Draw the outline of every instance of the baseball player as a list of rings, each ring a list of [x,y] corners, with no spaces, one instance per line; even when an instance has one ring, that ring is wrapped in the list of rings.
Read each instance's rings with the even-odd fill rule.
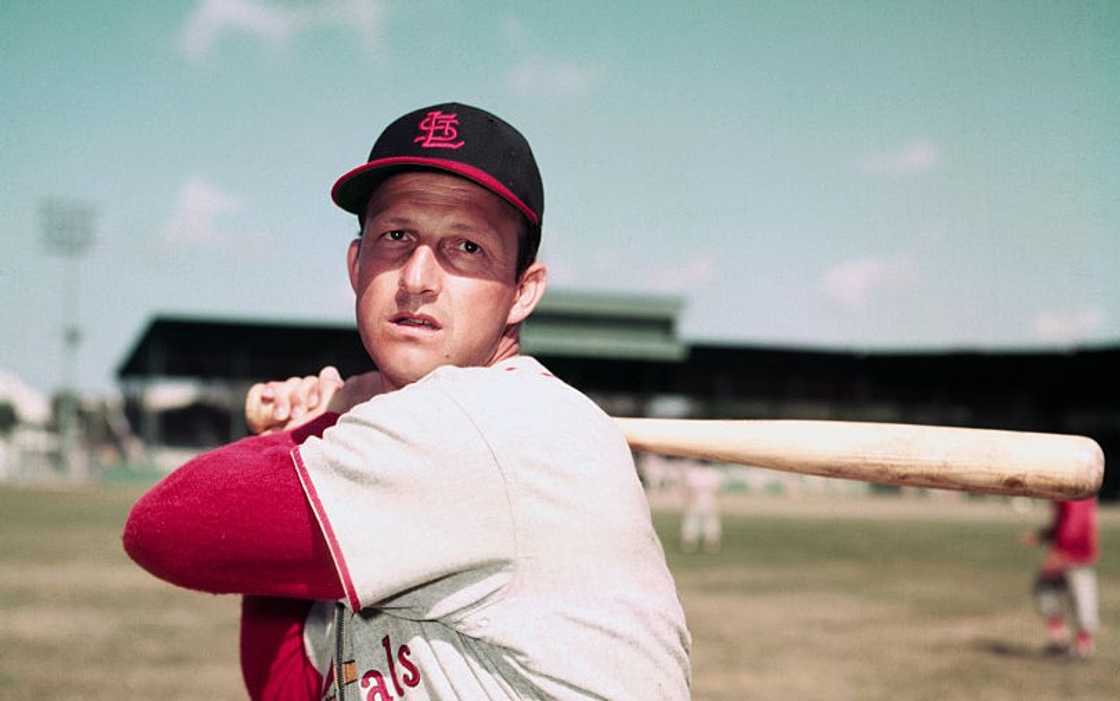
[[[694,552],[702,545],[707,553],[719,553],[721,545],[722,525],[718,502],[718,493],[722,483],[722,474],[718,468],[707,462],[691,460],[683,460],[678,463],[683,474],[681,481],[684,493],[684,506],[680,534],[680,541],[682,550],[689,553]]]
[[[1089,658],[1094,650],[1094,636],[1099,626],[1097,581],[1094,566],[1099,553],[1096,520],[1097,503],[1095,498],[1073,501],[1058,501],[1053,503],[1053,519],[1046,528],[1024,535],[1024,541],[1031,545],[1048,544],[1049,549],[1034,584],[1034,595],[1039,611],[1046,619],[1048,643],[1044,651],[1048,654],[1071,654],[1083,658]],[[1067,614],[1072,611],[1076,634],[1071,643],[1071,633],[1066,621]]]
[[[486,111],[451,102],[413,111],[390,124],[378,138],[366,163],[341,176],[331,192],[335,203],[358,216],[360,232],[347,251],[360,337],[379,371],[344,381],[330,367],[315,377],[257,386],[247,400],[254,426],[264,432],[197,457],[178,469],[142,497],[132,509],[123,535],[126,551],[142,568],[177,585],[214,593],[242,593],[241,660],[246,686],[253,699],[683,699],[689,697],[689,635],[627,444],[619,429],[595,404],[519,351],[518,329],[545,291],[547,269],[537,261],[544,190],[530,147],[518,130]]]

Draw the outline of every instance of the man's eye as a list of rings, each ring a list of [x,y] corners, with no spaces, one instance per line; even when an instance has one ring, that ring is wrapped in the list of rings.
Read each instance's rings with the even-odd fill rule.
[[[468,254],[473,254],[481,252],[481,247],[472,241],[465,240],[459,243],[459,249]]]
[[[392,230],[394,231],[389,231],[383,234],[382,238],[392,241],[404,241],[407,236],[407,232],[400,230]]]

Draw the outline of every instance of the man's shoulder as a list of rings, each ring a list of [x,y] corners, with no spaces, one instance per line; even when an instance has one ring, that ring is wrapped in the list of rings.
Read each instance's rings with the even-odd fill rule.
[[[433,381],[448,378],[457,379],[491,380],[502,377],[526,378],[535,377],[554,377],[542,363],[531,355],[516,355],[487,366],[464,366],[446,365],[438,367],[419,382]]]
[[[582,397],[583,395],[551,373],[541,362],[531,356],[519,355],[488,366],[459,367],[449,365],[438,368],[418,382],[416,386],[453,392],[482,392],[486,397],[495,398],[509,395],[520,397],[541,393],[569,393]]]
[[[413,423],[427,425],[449,421],[457,425],[464,421],[485,434],[513,430],[533,435],[541,431],[552,433],[575,427],[611,432],[618,428],[596,403],[585,395],[555,376],[534,357],[519,355],[485,367],[441,366],[414,383],[393,392],[377,396],[351,410],[351,419],[380,424]],[[453,415],[462,420],[452,420]]]
[[[420,382],[429,383],[431,390],[440,392],[457,403],[473,415],[499,418],[506,425],[534,423],[542,428],[549,426],[554,428],[574,422],[580,424],[609,422],[609,418],[597,404],[581,392],[550,372],[547,367],[531,356],[518,355],[487,367],[445,367],[438,369]]]

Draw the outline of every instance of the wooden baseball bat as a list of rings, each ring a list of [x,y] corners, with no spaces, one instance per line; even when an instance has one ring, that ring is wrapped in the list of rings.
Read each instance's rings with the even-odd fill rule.
[[[1065,500],[1085,498],[1097,493],[1103,479],[1104,455],[1097,442],[1084,436],[888,423],[792,420],[707,420],[616,418],[630,445],[635,450],[768,468],[783,471],[880,483]]]

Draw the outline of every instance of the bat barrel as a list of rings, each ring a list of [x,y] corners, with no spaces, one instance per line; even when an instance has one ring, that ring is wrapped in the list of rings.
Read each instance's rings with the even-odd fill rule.
[[[617,419],[630,445],[639,450],[816,475],[888,484],[1067,500],[1092,496],[1101,486],[1104,467],[1103,453],[1096,442],[1083,436],[917,425],[831,421]]]

